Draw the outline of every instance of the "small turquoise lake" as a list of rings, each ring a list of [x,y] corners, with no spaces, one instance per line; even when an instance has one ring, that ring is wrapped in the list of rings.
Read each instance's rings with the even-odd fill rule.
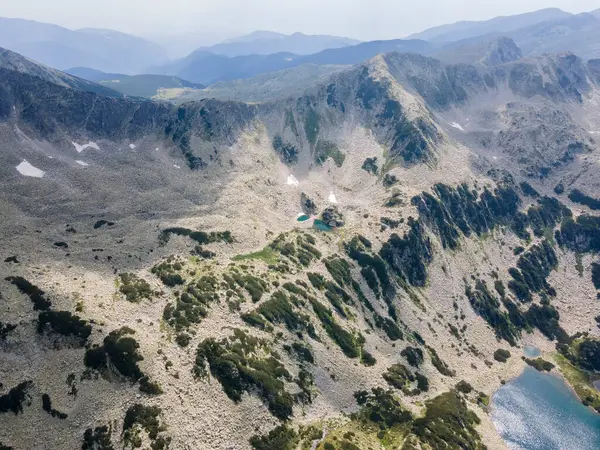
[[[491,417],[499,433],[511,450],[600,450],[600,415],[585,407],[561,378],[545,373],[541,373],[532,368],[527,367],[521,375],[500,388],[492,397]]]

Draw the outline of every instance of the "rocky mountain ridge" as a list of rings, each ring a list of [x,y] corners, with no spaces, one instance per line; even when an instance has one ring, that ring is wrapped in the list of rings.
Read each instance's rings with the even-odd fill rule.
[[[592,124],[598,123],[597,64],[566,54],[514,60],[496,65],[447,64],[420,55],[390,53],[340,73],[296,97],[254,105],[231,101],[203,100],[182,105],[98,96],[41,66],[23,70],[3,69],[7,81],[0,86],[2,244],[6,261],[0,265],[2,304],[0,351],[2,373],[0,442],[11,448],[242,448],[401,448],[406,449],[505,448],[488,416],[489,396],[503,381],[517,374],[526,363],[517,356],[523,343],[535,344],[550,358],[557,344],[574,366],[585,362],[579,349],[596,343],[598,310],[593,273],[600,232],[594,200],[598,159]],[[322,226],[311,217],[298,221],[299,211],[336,227]]]

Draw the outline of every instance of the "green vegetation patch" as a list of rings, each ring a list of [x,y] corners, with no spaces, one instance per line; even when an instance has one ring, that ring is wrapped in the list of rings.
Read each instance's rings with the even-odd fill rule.
[[[337,167],[341,167],[345,160],[345,154],[341,152],[336,144],[329,141],[321,140],[317,143],[314,153],[314,158],[316,163],[320,166],[324,164],[327,159],[331,158],[334,162]]]
[[[175,260],[172,258],[168,258],[167,260],[160,263],[154,266],[151,270],[152,273],[160,278],[161,280],[166,286],[173,287],[184,284],[185,281],[180,272],[183,268],[183,263]]]
[[[151,299],[154,294],[148,282],[145,280],[132,273],[122,273],[118,275],[120,280],[119,291],[125,296],[127,300],[133,303],[137,303],[145,299]]]
[[[362,169],[369,173],[373,175],[377,175],[379,170],[377,162],[377,157],[373,157],[369,158],[366,158],[362,165]]]
[[[266,341],[253,337],[238,329],[233,329],[233,336],[218,341],[213,338],[206,339],[199,344],[196,355],[196,359],[193,372],[196,377],[203,378],[207,377],[208,372],[220,382],[226,395],[236,403],[241,401],[243,392],[256,393],[265,403],[272,414],[276,417],[283,420],[287,419],[292,415],[294,399],[292,395],[286,391],[284,381],[292,382],[292,378],[281,362],[273,355]]]
[[[157,406],[146,406],[140,403],[136,403],[129,407],[125,415],[123,422],[123,442],[132,448],[138,448],[142,447],[143,441],[142,433],[146,433],[148,438],[151,442],[151,448],[154,450],[164,450],[168,449],[172,439],[164,434],[167,428],[166,424],[162,418],[162,409]]]
[[[202,319],[208,315],[208,309],[211,304],[219,301],[218,288],[218,281],[214,276],[206,275],[192,283],[188,284],[184,291],[178,294],[174,303],[170,303],[166,305],[163,311],[163,318],[167,323],[178,331],[182,331],[194,324],[200,323]]]
[[[318,301],[314,299],[309,299],[315,313],[321,322],[327,334],[341,349],[344,354],[350,358],[356,358],[361,356],[362,344],[353,334],[347,331],[336,322],[331,311]]]
[[[112,428],[106,425],[102,425],[94,428],[89,428],[85,430],[83,438],[82,450],[114,450],[114,447],[111,442]]]
[[[510,345],[515,346],[517,341],[520,337],[520,330],[511,321],[508,313],[500,309],[500,301],[491,293],[484,280],[477,280],[474,287],[466,286],[465,293],[474,311],[486,321],[494,330],[497,338],[506,340]]]
[[[574,355],[570,349],[558,348],[562,354],[555,354],[555,360],[560,368],[562,373],[573,388],[583,404],[592,408],[600,413],[600,392],[594,386],[592,381],[595,374],[584,369],[579,366],[578,356]],[[575,362],[571,362],[572,358]]]
[[[84,363],[87,368],[107,374],[114,369],[118,374],[131,381],[140,383],[140,391],[151,394],[158,394],[162,392],[158,384],[150,382],[148,376],[143,373],[138,364],[144,358],[139,352],[139,343],[131,336],[136,332],[128,327],[123,327],[109,333],[105,338],[101,346],[95,345],[88,348],[84,356]]]
[[[257,252],[241,255],[237,255],[232,258],[233,261],[256,260],[260,260],[268,264],[276,264],[279,260],[279,253],[275,249],[270,246],[268,246],[263,249]]]
[[[298,433],[292,428],[285,425],[281,425],[271,430],[267,435],[255,435],[250,438],[250,443],[255,450],[296,450],[298,444],[300,440]]]
[[[272,324],[283,324],[292,333],[306,331],[312,337],[316,339],[316,332],[313,325],[310,322],[310,317],[295,310],[290,301],[290,297],[281,291],[277,291],[272,294],[270,299],[264,302],[256,309],[256,313],[259,314]]]
[[[498,349],[494,352],[494,356],[493,354],[495,360],[502,363],[506,363],[507,361],[511,356],[511,355],[510,351],[503,349]]]
[[[417,371],[415,374],[405,366],[401,364],[395,364],[390,367],[387,370],[382,376],[392,387],[402,391],[404,395],[413,396],[429,390],[429,383],[427,377]],[[417,385],[413,386],[416,381]]]
[[[541,358],[530,359],[528,358],[523,358],[524,361],[530,366],[536,369],[537,371],[541,372],[545,371],[550,372],[555,366],[551,363]]]
[[[169,240],[172,235],[185,236],[197,242],[198,244],[203,245],[212,243],[221,242],[232,244],[234,241],[230,231],[215,231],[211,232],[195,231],[187,228],[179,227],[172,227],[163,230],[159,237],[159,243],[164,246]]]

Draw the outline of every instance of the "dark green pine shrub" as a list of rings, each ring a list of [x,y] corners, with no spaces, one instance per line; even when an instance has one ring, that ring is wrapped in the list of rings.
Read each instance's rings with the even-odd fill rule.
[[[148,434],[148,437],[151,441],[164,442],[171,439],[158,435],[166,430],[166,426],[161,419],[162,409],[157,406],[147,406],[137,403],[127,409],[123,422],[123,442],[134,447],[141,447],[142,441],[136,428],[143,430]],[[153,449],[164,448],[169,448],[163,445],[162,447],[152,446]]]
[[[174,327],[177,331],[181,331],[194,324],[200,323],[202,319],[208,315],[208,308],[214,303],[219,301],[219,296],[217,292],[219,288],[217,279],[214,276],[206,275],[185,287],[184,291],[178,294],[174,304],[171,303],[167,304],[163,311],[163,318],[170,326]]]
[[[377,362],[375,357],[365,349],[362,349],[361,356],[361,363],[364,365],[368,367],[374,366]]]
[[[538,199],[537,205],[531,206],[527,212],[527,221],[536,236],[541,238],[548,231],[553,230],[556,225],[564,218],[570,217],[572,215],[571,211],[558,201],[556,198],[544,196]]]
[[[600,200],[592,197],[588,196],[579,190],[575,189],[569,193],[568,198],[575,203],[581,204],[586,206],[593,210],[600,210]]]
[[[380,255],[389,265],[400,279],[415,287],[424,287],[427,279],[427,267],[433,258],[433,254],[430,239],[426,235],[422,225],[418,222],[409,217],[408,224],[410,228],[401,239],[397,234],[392,234],[387,242],[384,243],[380,251]]]
[[[475,428],[481,422],[476,414],[468,409],[466,403],[457,392],[453,390],[442,394],[426,402],[426,412],[424,417],[415,419],[413,423],[412,432],[420,439],[422,448],[443,449],[459,449],[482,450],[486,448],[482,442],[480,436]]]
[[[8,393],[0,396],[0,413],[6,413],[10,411],[17,415],[23,412],[23,405],[25,404],[29,405],[31,401],[28,391],[33,387],[33,381],[23,381],[16,386],[10,389]]]
[[[423,361],[423,354],[422,349],[408,346],[400,352],[401,356],[405,357],[410,365],[414,367],[419,367]]]
[[[382,429],[388,429],[398,425],[409,423],[412,419],[411,413],[403,408],[399,401],[395,397],[393,391],[389,390],[387,391],[381,388],[373,388],[371,392],[365,391],[357,391],[354,395],[357,402],[361,408],[357,416],[363,420],[377,424]]]
[[[159,241],[160,245],[165,245],[169,240],[171,235],[176,235],[188,237],[201,245],[219,242],[227,243],[230,244],[234,242],[233,238],[230,231],[207,232],[197,231],[181,227],[171,227],[163,230],[159,236]]]
[[[521,182],[520,185],[523,194],[529,197],[535,198],[539,197],[539,194],[529,183],[525,182]]]
[[[150,380],[150,379],[146,374],[139,379],[139,390],[144,393],[151,395],[159,395],[163,393],[163,391],[159,384]]]
[[[114,450],[111,440],[112,429],[105,425],[104,425],[93,428],[89,428],[85,430],[83,438],[82,450]]]
[[[456,384],[456,390],[462,393],[467,394],[471,393],[474,390],[472,386],[467,382],[463,380],[460,381],[460,382]]]
[[[509,359],[511,355],[510,351],[503,349],[497,349],[494,353],[494,359],[499,362],[505,363]]]
[[[139,344],[132,336],[135,331],[127,327],[123,327],[109,333],[105,338],[102,346],[95,346],[87,348],[84,358],[85,367],[102,372],[106,372],[110,369],[115,369],[118,374],[132,381],[140,381],[140,391],[155,395],[162,392],[158,384],[150,382],[149,378],[143,373],[137,363],[144,359],[142,355],[138,352]]]
[[[173,287],[184,284],[184,280],[182,276],[177,272],[182,268],[180,263],[175,263],[173,264],[167,261],[165,261],[157,265],[152,268],[151,271],[154,275],[158,276],[161,280],[166,286]]]
[[[126,299],[131,302],[135,303],[139,302],[143,299],[151,299],[153,292],[148,282],[132,273],[121,273],[119,276],[121,283],[119,289],[121,293],[125,295]]]
[[[377,175],[378,172],[377,157],[373,157],[369,158],[366,158],[362,165],[362,169],[373,175]]]
[[[592,276],[592,280],[593,284],[596,289],[600,289],[600,264],[598,263],[592,263],[591,270]]]
[[[541,358],[537,358],[533,359],[523,358],[526,363],[530,366],[541,372],[546,371],[551,371],[555,366],[551,363]]]
[[[578,346],[578,355],[577,364],[584,369],[594,371],[600,371],[600,340],[591,338],[585,338]]]
[[[546,280],[550,274],[558,265],[558,259],[552,246],[546,239],[539,244],[534,245],[519,257],[517,264],[518,268],[510,268],[509,273],[513,279],[509,281],[508,286],[518,299],[525,303],[532,300],[532,293],[544,292],[550,295],[554,295],[554,289],[550,286]]]
[[[490,231],[499,225],[510,225],[518,211],[520,200],[518,195],[510,186],[499,186],[492,192],[486,188],[478,196],[476,191],[471,191],[466,184],[459,185],[455,188],[439,183],[433,186],[433,194],[425,192],[413,198],[412,202],[419,212],[419,217],[436,232],[440,238],[444,248],[456,249],[459,245],[461,234],[468,237],[474,234],[479,236]]]
[[[308,315],[302,314],[294,310],[289,298],[283,291],[277,291],[272,294],[270,299],[264,302],[256,309],[256,313],[259,314],[272,324],[283,324],[291,332],[298,332],[307,331],[312,336],[316,336],[316,333]]]
[[[490,292],[485,282],[481,280],[477,280],[474,289],[466,285],[465,293],[474,311],[486,321],[494,330],[498,338],[506,340],[510,345],[515,346],[517,340],[520,336],[520,332],[510,320],[509,315],[500,309],[500,303],[496,297]]]
[[[86,321],[67,311],[44,311],[38,314],[38,323],[37,330],[41,335],[46,330],[69,337],[70,336],[74,337],[81,346],[86,343],[92,331],[91,325]]]
[[[188,346],[190,341],[191,341],[191,337],[189,334],[185,333],[181,332],[183,333],[178,333],[175,338],[176,343],[181,347],[186,347]]]
[[[272,430],[266,435],[255,435],[250,438],[250,443],[255,450],[295,450],[300,440],[300,438],[294,429],[285,425],[280,425]]]
[[[440,358],[436,351],[433,347],[427,346],[427,349],[431,359],[432,363],[439,373],[446,376],[453,377],[455,376],[455,371],[451,370],[447,364]]]
[[[383,178],[382,183],[384,187],[389,188],[398,183],[398,180],[396,176],[391,174],[386,174]]]
[[[206,339],[199,344],[196,355],[196,359],[193,372],[196,377],[203,378],[208,374],[207,365],[211,375],[218,380],[227,396],[236,403],[241,401],[243,392],[256,393],[266,404],[270,412],[276,417],[282,420],[287,420],[293,413],[293,396],[286,391],[283,380],[291,382],[292,378],[281,362],[271,354],[266,341],[251,336],[238,329],[233,329],[233,336],[217,341],[213,338]]]
[[[576,219],[571,218],[567,218],[561,223],[560,238],[559,243],[568,249],[579,253],[596,252],[600,251],[600,217],[583,215],[579,215]]]
[[[380,329],[384,331],[390,340],[395,341],[404,339],[403,333],[398,326],[394,321],[386,317],[382,317],[374,311],[373,316],[375,321],[375,325]]]
[[[314,299],[309,299],[315,313],[321,322],[326,332],[329,336],[340,348],[345,355],[350,358],[356,358],[360,356],[361,352],[361,348],[353,334],[347,331],[336,322],[330,310],[324,306],[318,301]]]
[[[552,340],[556,339],[560,343],[569,342],[569,336],[560,325],[559,321],[560,317],[558,311],[551,305],[546,304],[542,305],[531,305],[525,316],[528,322],[533,326],[537,327],[548,339]]]

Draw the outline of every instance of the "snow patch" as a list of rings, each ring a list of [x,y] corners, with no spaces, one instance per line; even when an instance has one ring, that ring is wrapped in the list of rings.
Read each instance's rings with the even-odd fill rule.
[[[174,167],[178,169],[182,168],[181,167],[181,166],[174,164]]]
[[[76,160],[75,162],[80,165],[85,167],[88,166],[89,166],[89,164],[85,162],[80,160]]]
[[[293,176],[295,175],[290,174],[287,178],[287,185],[293,186],[297,186],[299,185],[299,181]]]
[[[156,147],[155,151],[159,151],[159,147]]]
[[[337,200],[333,192],[330,192],[328,198],[328,200],[330,203],[337,204]]]
[[[134,144],[129,144],[129,148],[133,150],[134,149],[136,148],[136,145]]]
[[[450,125],[454,128],[459,129],[461,131],[465,131],[463,127],[458,123],[456,122],[452,122]]]
[[[589,131],[590,134],[600,134],[600,131]]]
[[[23,160],[20,164],[16,166],[17,171],[23,175],[26,176],[40,178],[44,176],[45,172],[35,167],[25,160]]]
[[[80,153],[84,150],[88,148],[93,148],[97,150],[100,150],[99,146],[94,142],[93,141],[89,141],[89,143],[81,145],[75,142],[72,142],[77,152]]]

